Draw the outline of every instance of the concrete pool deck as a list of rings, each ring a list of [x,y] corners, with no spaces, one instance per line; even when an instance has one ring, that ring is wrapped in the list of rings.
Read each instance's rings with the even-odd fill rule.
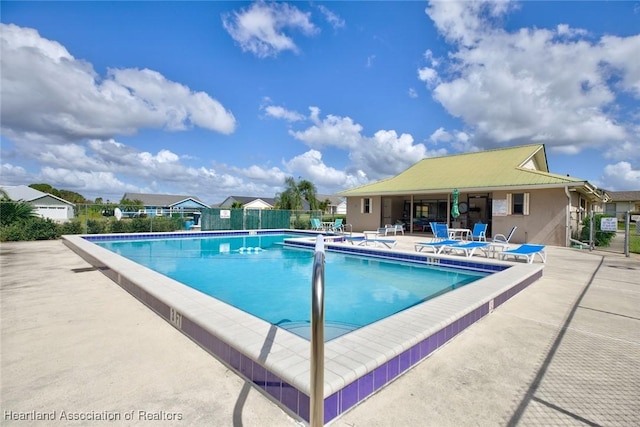
[[[334,426],[449,425],[639,425],[640,407],[637,397],[640,390],[640,257],[626,258],[622,255],[549,247],[547,264],[542,278],[506,302],[397,380],[333,422]],[[1,403],[3,425],[51,425],[46,421],[25,422],[11,419],[55,413],[59,421],[63,412],[104,418],[120,416],[124,424],[140,425],[163,419],[162,425],[281,426],[300,424],[226,367],[67,248],[61,241],[2,243],[0,296],[2,328]],[[398,249],[413,249],[412,243],[423,238],[416,236],[398,236]],[[73,424],[95,425],[101,422],[87,421]]]

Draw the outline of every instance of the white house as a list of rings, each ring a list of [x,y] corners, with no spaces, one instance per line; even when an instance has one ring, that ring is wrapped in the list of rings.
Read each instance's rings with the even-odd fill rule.
[[[273,209],[276,203],[275,198],[261,197],[233,196],[229,196],[221,203],[220,203],[218,207],[225,208],[230,208],[236,201],[242,205],[242,209]]]
[[[51,194],[42,192],[24,185],[17,186],[0,186],[0,187],[12,201],[23,201],[28,203],[33,206],[36,214],[40,217],[50,219],[57,222],[65,222],[74,218],[74,204]]]

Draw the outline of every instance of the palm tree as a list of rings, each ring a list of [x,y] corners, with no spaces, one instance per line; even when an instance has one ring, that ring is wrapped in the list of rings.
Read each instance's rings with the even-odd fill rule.
[[[22,201],[14,201],[10,200],[5,192],[0,190],[0,225],[6,226],[19,221],[28,219],[36,216],[34,207],[29,203]]]
[[[316,198],[316,188],[314,184],[306,180],[300,180],[297,184],[293,177],[287,177],[285,180],[285,190],[277,195],[279,209],[299,210],[303,209],[303,199],[309,203],[310,209],[314,210],[318,209],[318,201]]]

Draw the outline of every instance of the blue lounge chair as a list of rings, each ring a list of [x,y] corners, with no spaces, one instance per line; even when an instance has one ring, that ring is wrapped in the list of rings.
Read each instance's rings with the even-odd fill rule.
[[[502,251],[500,254],[500,259],[504,260],[508,257],[511,256],[517,259],[523,257],[527,259],[527,263],[532,263],[534,258],[537,253],[544,264],[546,262],[546,258],[545,245],[540,245],[524,244],[519,247],[514,249]]]
[[[476,223],[473,228],[473,230],[471,236],[471,240],[474,241],[482,241],[486,242],[486,233],[488,224]]]
[[[414,245],[415,251],[420,252],[425,248],[431,249],[436,253],[440,253],[445,246],[452,245],[460,244],[460,241],[446,239],[448,240],[443,240],[431,242],[415,242]]]
[[[445,240],[449,240],[449,230],[447,224],[441,223],[432,222],[431,225],[432,230],[434,235],[434,241]]]
[[[372,243],[376,246],[383,245],[387,247],[388,248],[392,248],[396,246],[397,240],[393,239],[380,238],[377,234],[373,237],[372,238],[370,234],[365,233],[364,245],[369,245],[367,244]]]
[[[344,241],[351,243],[353,245],[355,244],[362,245],[366,244],[366,241],[365,236],[343,236]]]
[[[472,257],[476,249],[482,249],[487,257],[487,251],[489,244],[485,242],[476,242],[460,243],[458,240],[458,244],[449,245],[445,245],[441,250],[441,252],[449,252],[447,253],[461,251],[465,257]]]

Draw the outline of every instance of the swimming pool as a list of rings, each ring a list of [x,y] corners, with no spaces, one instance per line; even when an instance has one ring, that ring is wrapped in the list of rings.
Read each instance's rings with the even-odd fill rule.
[[[172,278],[182,283],[275,325],[309,339],[310,333],[312,251],[283,246],[284,239],[295,237],[289,234],[259,236],[208,236],[165,240],[103,241],[96,244]],[[410,307],[485,277],[490,273],[421,264],[374,259],[361,256],[328,252],[326,257],[325,280],[325,340],[329,340],[392,315]]]
[[[325,246],[327,252],[357,254],[370,258],[484,270],[496,272],[467,286],[434,298],[327,342],[325,346],[324,421],[329,423],[387,385],[497,307],[541,277],[545,266],[540,264],[513,263],[476,257],[469,259],[458,256],[423,254],[412,251],[390,250],[328,242]],[[190,238],[194,234],[185,232],[121,235],[63,236],[64,243],[84,259],[164,319],[254,386],[295,418],[309,422],[310,371],[310,341],[214,298],[203,298],[200,292],[93,243],[108,240],[156,239],[163,240]],[[262,231],[202,232],[201,236],[244,236],[288,233],[292,230],[266,230]],[[315,240],[309,233],[307,238],[289,239],[286,244],[313,249]]]

